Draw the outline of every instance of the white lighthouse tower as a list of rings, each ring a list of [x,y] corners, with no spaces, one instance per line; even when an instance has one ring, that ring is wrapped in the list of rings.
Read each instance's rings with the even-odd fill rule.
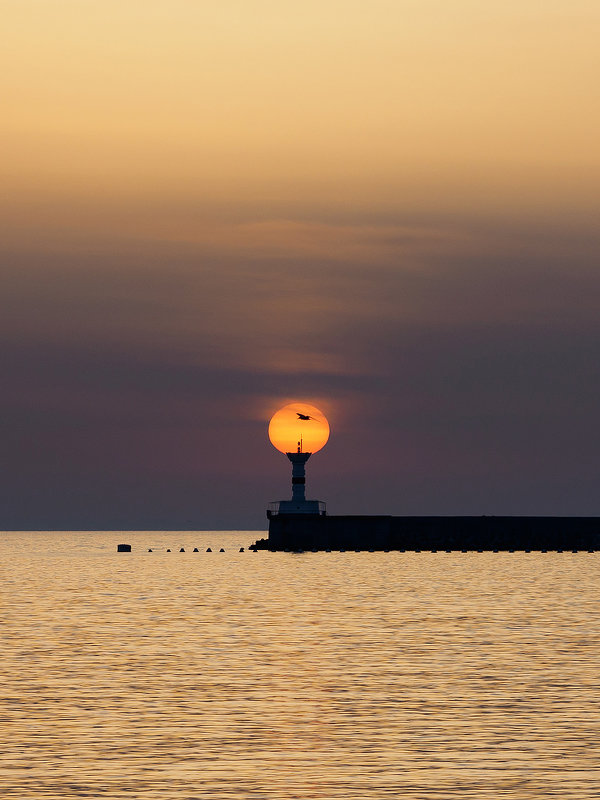
[[[306,476],[305,465],[313,453],[323,447],[329,437],[329,425],[323,414],[317,409],[304,403],[293,403],[283,408],[274,415],[269,426],[269,437],[274,446],[287,456],[292,465],[292,500],[283,500],[270,503],[267,512],[268,518],[277,514],[307,514],[326,515],[326,505],[324,501],[305,499]],[[296,444],[295,451],[291,450],[290,445],[295,440]],[[311,451],[304,451],[305,441]]]

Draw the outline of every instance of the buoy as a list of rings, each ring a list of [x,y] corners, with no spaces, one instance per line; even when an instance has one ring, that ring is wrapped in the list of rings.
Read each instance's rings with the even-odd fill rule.
[[[185,552],[185,549],[182,547],[181,547],[179,552],[182,553],[180,552]]]
[[[149,553],[153,552],[151,548],[149,548],[148,551]]]
[[[193,551],[194,552],[199,552],[199,550],[196,546]]]
[[[224,548],[220,548],[219,552],[225,552]]]
[[[171,549],[167,549],[166,552],[170,553],[171,551]]]
[[[132,549],[130,544],[118,544],[117,547],[117,552],[131,552],[131,548]]]
[[[212,552],[212,550],[209,546],[206,551],[207,553]]]
[[[244,552],[244,547],[240,547],[239,552]]]

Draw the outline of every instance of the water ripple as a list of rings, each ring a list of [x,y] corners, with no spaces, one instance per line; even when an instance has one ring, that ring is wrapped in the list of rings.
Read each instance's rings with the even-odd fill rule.
[[[116,554],[117,534],[4,534],[0,544],[0,601],[2,686],[0,704],[0,795],[4,798],[142,798],[148,800],[211,798],[246,800],[405,798],[412,800],[487,800],[494,798],[584,800],[600,797],[597,678],[600,650],[597,554],[320,553],[303,555],[236,552],[252,541],[252,534],[120,534],[135,545],[132,554]]]

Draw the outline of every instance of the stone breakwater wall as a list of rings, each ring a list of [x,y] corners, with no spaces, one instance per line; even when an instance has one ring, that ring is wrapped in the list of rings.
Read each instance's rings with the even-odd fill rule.
[[[430,517],[418,516],[328,516],[280,514],[270,518],[268,539],[261,540],[254,545],[257,549],[286,550],[497,550],[600,550],[600,517],[588,517],[435,516]]]

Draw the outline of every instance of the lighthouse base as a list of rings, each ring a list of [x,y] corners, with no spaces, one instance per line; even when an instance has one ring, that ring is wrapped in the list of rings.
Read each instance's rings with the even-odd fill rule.
[[[317,500],[293,499],[291,500],[283,500],[270,503],[267,510],[267,518],[270,519],[279,515],[301,514],[318,515],[322,516],[326,515],[326,502]]]

